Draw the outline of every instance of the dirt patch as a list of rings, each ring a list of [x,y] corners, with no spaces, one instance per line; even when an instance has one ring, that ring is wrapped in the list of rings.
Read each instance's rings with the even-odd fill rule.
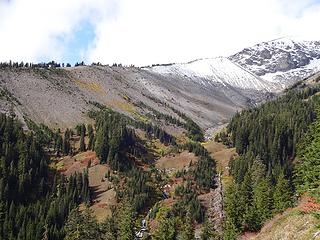
[[[95,153],[96,152],[91,151],[87,151],[78,154],[74,156],[66,156],[62,158],[60,158],[56,164],[56,168],[64,174],[64,175],[69,176],[77,172],[83,172],[83,171],[89,164],[89,162],[91,162],[91,166],[96,165],[100,162]]]
[[[111,208],[116,205],[117,202],[116,193],[113,188],[112,183],[108,181],[105,177],[106,173],[112,170],[106,165],[102,165],[96,155],[94,151],[85,151],[87,152],[80,153],[74,156],[67,156],[60,159],[56,164],[56,168],[64,174],[64,175],[69,176],[77,172],[82,172],[89,166],[88,172],[89,176],[89,185],[92,191],[92,204],[90,208],[93,212],[93,215],[100,221],[104,220],[106,217],[111,215]]]
[[[199,201],[200,201],[202,206],[204,206],[207,210],[210,206],[210,201],[212,197],[212,193],[210,192],[208,193],[202,194],[198,196]]]
[[[229,169],[229,164],[230,160],[236,156],[237,156],[237,154],[235,148],[228,148],[224,145],[221,143],[219,143],[212,141],[204,144],[204,146],[210,154],[210,156],[214,158],[216,162],[217,166],[217,171],[222,173],[222,177],[228,177],[229,175],[228,171]]]
[[[170,154],[166,156],[162,157],[158,160],[157,159],[156,166],[157,168],[165,170],[171,170],[173,171],[182,170],[189,167],[190,162],[194,163],[198,161],[198,158],[192,153],[188,151],[183,151],[183,152],[175,154]]]
[[[116,205],[117,202],[116,193],[113,188],[112,183],[108,181],[105,177],[106,173],[111,170],[107,165],[103,165],[99,164],[89,168],[89,185],[93,192],[92,206],[89,208],[93,211],[93,215],[100,221],[104,220],[106,217],[111,215],[111,208]]]
[[[298,206],[300,210],[304,213],[309,213],[320,212],[320,204],[312,197],[306,195],[302,197],[299,205]]]

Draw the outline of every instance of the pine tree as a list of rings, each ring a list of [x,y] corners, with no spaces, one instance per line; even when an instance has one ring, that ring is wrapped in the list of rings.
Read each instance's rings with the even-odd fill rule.
[[[83,124],[81,125],[80,126],[80,151],[82,152],[86,150],[85,141],[86,132],[86,128],[84,124]]]
[[[182,240],[193,240],[194,238],[195,233],[194,230],[192,218],[190,212],[191,211],[188,211],[185,220],[185,222],[184,226],[183,231],[180,238]]]
[[[233,223],[232,221],[229,221],[228,218],[225,224],[224,233],[224,239],[227,240],[236,240],[238,235],[236,227]]]
[[[100,227],[102,234],[101,236],[102,240],[117,240],[117,231],[116,220],[114,215],[111,216],[113,217],[107,218],[101,225],[100,223]]]
[[[64,228],[66,233],[64,240],[80,240],[81,238],[81,230],[83,221],[83,217],[79,211],[78,209],[73,209],[75,210],[72,210],[68,217],[68,219]]]
[[[277,180],[277,184],[276,184],[273,196],[274,208],[275,213],[279,213],[292,206],[292,193],[290,189],[291,189],[288,181],[285,177],[283,173],[283,171],[279,176]]]
[[[81,133],[80,140],[80,149],[78,149],[82,152],[86,150],[85,144],[84,135],[85,134]]]
[[[267,179],[263,179],[254,187],[253,194],[253,204],[254,208],[257,213],[256,219],[256,223],[261,227],[264,222],[272,216],[272,187],[269,180]]]
[[[2,237],[4,233],[3,234],[4,229],[4,225],[5,221],[6,211],[4,202],[1,201],[1,198],[0,200],[0,238]]]
[[[76,208],[69,214],[67,222],[65,226],[65,231],[66,233],[65,240],[99,240],[100,236],[99,227],[98,229],[98,224],[95,219],[91,216],[91,211],[87,207],[83,213],[79,212],[80,211]]]
[[[88,133],[89,139],[88,148],[89,150],[93,150],[94,142],[94,135],[92,125],[89,124],[87,128],[88,128]]]
[[[68,129],[67,128],[64,135],[63,144],[63,152],[66,156],[67,155],[69,154],[71,149],[70,140],[70,130]]]
[[[217,232],[215,231],[213,223],[207,218],[206,218],[204,223],[201,235],[201,240],[215,240],[219,239]]]
[[[250,168],[251,174],[252,185],[253,187],[257,184],[263,179],[265,178],[266,174],[266,167],[263,163],[260,157],[258,155],[254,160]]]
[[[125,200],[123,204],[122,208],[118,217],[119,222],[118,224],[119,232],[118,234],[119,238],[117,239],[122,240],[130,240],[134,239],[133,220],[133,211],[132,206],[129,201]]]
[[[59,157],[63,148],[62,145],[63,147],[63,142],[62,138],[60,134],[58,134],[56,138],[55,148],[56,152],[56,155]]]
[[[176,238],[175,219],[171,217],[170,218],[164,217],[161,219],[160,220],[159,225],[155,232],[152,236],[152,240],[175,240]]]

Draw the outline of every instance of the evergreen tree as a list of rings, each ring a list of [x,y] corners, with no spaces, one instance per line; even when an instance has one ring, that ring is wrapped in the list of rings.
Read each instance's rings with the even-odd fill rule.
[[[118,217],[118,222],[119,220],[118,226],[119,230],[118,235],[118,239],[121,240],[130,240],[134,239],[133,218],[133,210],[131,205],[129,201],[125,201],[123,204],[122,208]]]
[[[176,238],[175,220],[176,219],[172,218],[163,217],[158,224],[160,224],[159,225],[155,232],[152,236],[152,240],[175,240]]]
[[[80,149],[78,149],[82,152],[86,150],[85,141],[84,139],[85,137],[83,133],[81,133],[80,140]]]
[[[91,124],[89,124],[88,127],[88,134],[89,138],[88,147],[89,150],[93,150],[94,138],[94,134],[93,129]]]
[[[182,231],[180,239],[183,240],[193,240],[194,238],[195,233],[194,230],[192,218],[190,212],[188,211],[185,219],[185,223],[183,227],[183,231]]]
[[[76,207],[70,214],[66,223],[65,228],[66,235],[64,239],[67,240],[99,240],[100,238],[100,234],[97,222],[96,221],[91,215],[91,211],[87,208],[82,214]]]
[[[225,224],[224,233],[224,239],[227,240],[236,240],[238,235],[237,229],[233,222],[228,220],[228,218]]]
[[[214,227],[213,223],[207,218],[206,217],[204,224],[201,235],[201,240],[215,240],[219,239],[218,235],[215,230]]]
[[[66,156],[67,155],[70,153],[71,149],[70,141],[71,133],[69,129],[66,129],[64,136],[63,143],[63,152]]]
[[[267,179],[263,179],[254,187],[253,194],[253,202],[254,210],[257,213],[255,221],[258,226],[258,228],[260,228],[264,222],[272,216],[272,187],[269,180]]]
[[[288,181],[285,177],[283,173],[282,172],[277,180],[277,184],[276,184],[273,196],[274,208],[275,213],[279,213],[292,206],[292,194],[290,186]]]
[[[111,217],[106,219],[100,226],[100,231],[102,234],[101,236],[102,240],[117,240],[117,228],[115,216],[114,215]]]

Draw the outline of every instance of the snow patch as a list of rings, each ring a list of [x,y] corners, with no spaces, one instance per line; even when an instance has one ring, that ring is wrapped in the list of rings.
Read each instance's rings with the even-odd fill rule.
[[[217,57],[219,58],[202,59],[196,60],[188,63],[184,63],[174,64],[167,66],[156,66],[149,68],[145,69],[162,75],[174,75],[185,78],[190,81],[197,82],[204,86],[208,86],[215,83],[219,83],[225,86],[229,86],[244,89],[249,89],[269,91],[273,91],[278,87],[274,84],[266,81],[256,76],[243,68],[239,65],[234,63],[227,58],[223,57]]]

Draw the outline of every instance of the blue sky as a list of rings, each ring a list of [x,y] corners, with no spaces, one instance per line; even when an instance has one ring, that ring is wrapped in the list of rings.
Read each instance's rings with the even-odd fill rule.
[[[62,56],[62,60],[67,63],[73,63],[77,62],[86,61],[87,60],[85,55],[89,48],[89,47],[93,42],[95,38],[95,31],[94,26],[87,21],[82,21],[79,25],[77,29],[71,34],[69,38],[63,39],[65,38],[60,38],[59,40],[61,44],[65,44],[66,48]]]
[[[308,40],[320,40],[320,33],[315,26],[320,20],[320,0],[227,0],[221,1],[201,0],[57,0],[53,3],[49,0],[14,0],[8,1],[0,0],[0,61],[44,61],[53,60],[73,63],[84,60],[88,63],[92,62],[133,64],[138,65],[146,65],[154,63],[179,62],[184,62],[199,58],[221,56],[227,56],[256,43],[286,36]]]

